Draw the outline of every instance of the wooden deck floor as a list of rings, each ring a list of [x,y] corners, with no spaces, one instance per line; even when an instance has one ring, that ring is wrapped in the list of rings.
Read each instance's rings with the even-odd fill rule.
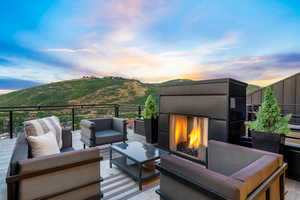
[[[8,165],[14,145],[16,139],[15,138],[13,139],[0,139],[0,200],[6,200],[6,186],[5,179]],[[297,182],[293,180],[287,179],[286,182],[286,192],[287,190],[286,199],[289,200],[300,200],[300,182]],[[82,148],[82,144],[80,141],[80,136],[79,132],[74,132],[73,137],[73,147],[76,149],[80,149]],[[129,129],[128,134],[129,141],[139,141],[144,142],[144,137],[135,134],[130,130]],[[137,197],[144,200],[144,199],[159,200],[159,199],[158,195],[156,195],[150,194],[150,192],[154,192],[150,190],[148,195],[148,191]],[[135,199],[134,197],[132,200]]]

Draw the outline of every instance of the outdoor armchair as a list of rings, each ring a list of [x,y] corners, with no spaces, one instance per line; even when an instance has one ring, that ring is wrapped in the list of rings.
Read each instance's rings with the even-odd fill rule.
[[[210,140],[208,144],[208,159],[207,168],[196,163],[173,155],[165,155],[161,156],[161,164],[156,167],[161,171],[160,188],[157,192],[163,200],[181,200],[187,197],[190,200],[196,200],[200,199],[213,200],[217,199],[226,200],[256,200],[260,199],[273,200],[284,200],[284,189],[285,171],[288,166],[284,163],[281,155],[252,149],[235,145]]]
[[[81,120],[80,124],[81,130],[81,140],[84,144],[84,148],[86,145],[90,147],[99,146],[97,145],[111,144],[117,142],[125,142],[127,139],[127,122],[125,119],[117,118],[97,118],[95,119]]]

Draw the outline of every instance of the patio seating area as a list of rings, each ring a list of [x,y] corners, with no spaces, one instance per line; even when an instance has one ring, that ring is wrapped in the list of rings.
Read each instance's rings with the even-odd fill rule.
[[[139,187],[138,183],[134,181],[128,176],[122,172],[118,170],[116,166],[109,168],[109,145],[105,145],[100,147],[101,154],[103,157],[103,161],[101,161],[101,175],[104,180],[101,184],[101,189],[104,194],[104,200],[117,200],[124,199],[137,200],[141,199],[146,200],[152,200],[159,199],[159,195],[154,192],[159,188],[159,179],[155,179],[145,183],[143,186],[143,190],[139,192]],[[0,140],[0,145],[2,150],[0,153],[0,189],[0,200],[6,200],[6,186],[5,179],[8,165],[15,142],[16,138],[12,139],[4,139]],[[300,198],[300,183],[296,181],[290,179],[286,179],[285,185],[286,189],[286,200],[296,200]],[[73,131],[73,145],[74,149],[83,149],[83,144],[80,140],[80,131]],[[133,129],[128,129],[128,142],[137,141],[141,142],[145,142],[145,137],[133,133]]]

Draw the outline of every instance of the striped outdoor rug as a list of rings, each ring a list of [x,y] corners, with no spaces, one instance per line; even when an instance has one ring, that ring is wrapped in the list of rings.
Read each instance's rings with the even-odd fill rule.
[[[135,196],[148,191],[149,190],[159,185],[159,181],[157,180],[156,182],[146,185],[143,186],[143,190],[139,191],[138,183],[136,182],[128,176],[127,175],[120,172],[120,173],[115,174],[110,176],[106,178],[104,178],[104,180],[101,184],[101,191],[102,191],[104,195],[103,200],[126,200],[134,197]]]

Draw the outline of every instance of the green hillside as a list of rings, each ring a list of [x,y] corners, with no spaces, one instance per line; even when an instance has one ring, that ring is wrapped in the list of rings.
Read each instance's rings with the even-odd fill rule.
[[[66,81],[57,82],[17,91],[0,96],[0,106],[20,106],[43,105],[55,105],[78,104],[96,104],[107,103],[130,104],[143,104],[148,95],[152,94],[156,100],[158,99],[159,85],[172,83],[192,81],[187,79],[177,79],[158,84],[151,84],[143,83],[137,80],[118,77],[106,77],[104,78],[85,78]],[[249,85],[251,86],[247,89],[252,91],[259,86]]]
[[[0,96],[0,106],[17,106],[40,105],[54,105],[77,104],[99,104],[103,103],[136,104],[143,103],[149,94],[158,94],[158,87],[151,84],[146,84],[136,80],[113,77],[106,77],[104,78],[85,78],[53,83],[35,87],[13,92]]]
[[[260,89],[260,87],[255,85],[249,84],[247,88],[247,94],[249,94],[256,91]]]

